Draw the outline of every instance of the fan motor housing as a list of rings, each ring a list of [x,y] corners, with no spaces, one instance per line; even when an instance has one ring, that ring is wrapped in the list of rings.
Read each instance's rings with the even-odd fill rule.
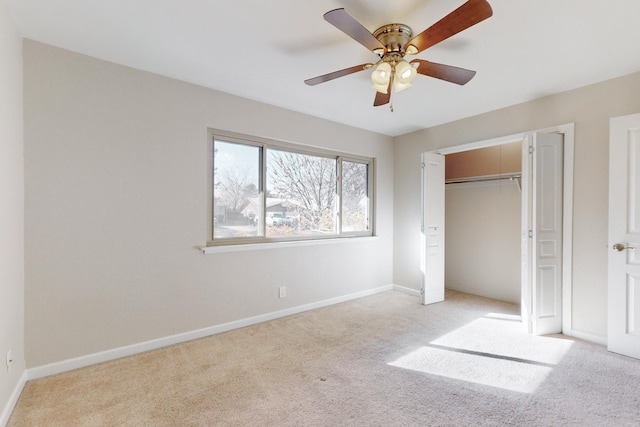
[[[402,24],[395,23],[385,25],[377,29],[373,34],[376,39],[383,45],[385,46],[385,53],[398,53],[404,56],[405,52],[405,46],[412,38],[413,34],[412,30],[409,26]]]

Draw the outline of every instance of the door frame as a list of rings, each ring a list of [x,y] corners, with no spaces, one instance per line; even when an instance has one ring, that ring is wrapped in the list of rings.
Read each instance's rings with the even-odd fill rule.
[[[573,188],[575,123],[570,123],[546,128],[533,130],[496,138],[484,140],[433,150],[431,152],[444,155],[484,148],[513,142],[522,141],[536,133],[561,133],[564,137],[563,181],[563,216],[562,283],[562,333],[569,336],[573,336],[572,327],[572,267],[573,237]],[[522,175],[522,186],[526,185],[528,177]],[[523,211],[520,215],[526,215]],[[528,287],[533,286],[529,282]]]

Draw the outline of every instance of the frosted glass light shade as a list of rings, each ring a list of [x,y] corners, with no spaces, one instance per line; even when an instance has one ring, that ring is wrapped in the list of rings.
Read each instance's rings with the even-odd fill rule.
[[[394,86],[395,92],[399,92],[404,90],[412,86],[411,83],[400,83],[397,78],[395,79],[394,80]]]
[[[399,92],[406,89],[411,86],[411,83],[415,78],[417,74],[416,70],[414,69],[412,65],[405,61],[401,61],[395,66],[394,85],[395,92]]]
[[[371,77],[373,84],[372,88],[379,92],[386,94],[388,90],[389,82],[391,75],[391,68],[390,64],[386,62],[381,62],[376,69],[372,72]]]
[[[416,70],[407,62],[403,60],[399,62],[396,66],[395,81],[404,84],[408,84],[412,82],[415,78],[417,74]]]

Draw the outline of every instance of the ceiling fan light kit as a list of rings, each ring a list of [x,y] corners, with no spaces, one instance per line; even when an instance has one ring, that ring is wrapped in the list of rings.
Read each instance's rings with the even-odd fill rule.
[[[371,78],[373,83],[372,87],[376,92],[374,107],[390,103],[392,88],[396,93],[410,87],[417,74],[423,75],[462,85],[466,84],[475,75],[474,71],[419,59],[408,62],[404,59],[405,55],[414,55],[492,16],[492,8],[486,0],[467,0],[464,4],[413,38],[412,29],[406,25],[397,23],[384,25],[371,33],[342,8],[325,13],[324,19],[357,41],[378,56],[379,60],[374,64],[363,64],[305,80],[306,85],[315,85],[357,72],[372,68]]]
[[[384,94],[388,93],[390,81],[393,81],[393,88],[395,92],[399,92],[411,86],[411,82],[414,80],[417,74],[416,68],[404,60],[400,59],[399,61],[393,60],[385,60],[379,63],[379,64],[371,74],[371,78],[373,82],[372,88],[378,92]]]

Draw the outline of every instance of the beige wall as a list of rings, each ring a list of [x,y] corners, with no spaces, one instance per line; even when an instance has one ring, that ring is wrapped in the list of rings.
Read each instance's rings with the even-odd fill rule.
[[[7,11],[4,1],[0,1],[0,243],[0,425],[8,414],[8,407],[12,394],[16,390],[25,367],[24,362],[24,179],[23,134],[22,55],[22,41],[17,29]],[[11,372],[7,372],[5,365],[6,354],[11,349],[14,361]]]
[[[420,152],[568,123],[575,122],[575,152],[573,274],[573,330],[601,338],[606,336],[607,322],[607,219],[608,187],[608,146],[609,118],[640,112],[640,72],[631,75],[551,96],[395,138],[394,151],[394,201],[395,207],[394,230],[394,283],[416,289],[420,287],[419,261],[420,197]]]
[[[26,358],[29,368],[106,350],[359,292],[392,284],[393,168],[392,138],[319,119],[103,61],[28,40],[24,42],[26,215]],[[209,189],[207,185],[207,127],[215,128],[354,153],[377,158],[377,238],[347,243],[204,255],[195,248],[207,242]],[[287,298],[278,299],[278,286],[287,286]]]

